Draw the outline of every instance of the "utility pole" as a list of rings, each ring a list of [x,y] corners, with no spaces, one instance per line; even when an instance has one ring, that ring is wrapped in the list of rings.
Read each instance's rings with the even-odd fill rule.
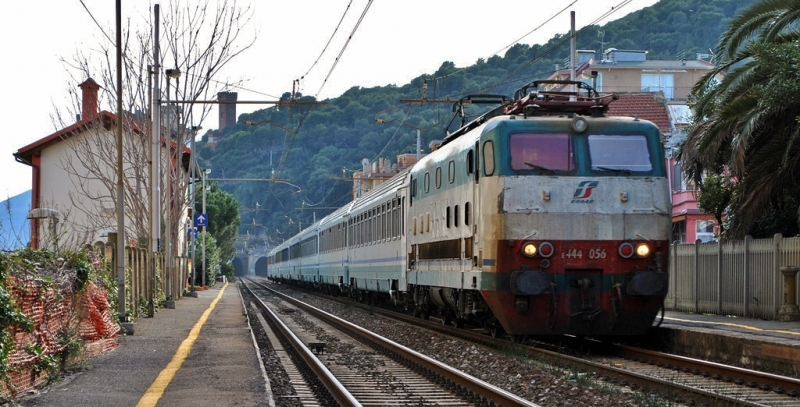
[[[116,185],[117,201],[117,221],[116,264],[116,274],[118,281],[118,309],[120,317],[123,322],[127,322],[125,279],[125,225],[124,218],[125,210],[123,180],[123,137],[122,139],[124,114],[122,106],[122,53],[121,48],[122,44],[121,25],[121,0],[116,0],[116,61],[117,73],[116,77],[117,95],[117,109],[116,132],[117,156],[117,181]]]
[[[204,224],[203,228],[202,245],[202,283],[204,287],[206,284],[206,236],[207,228]],[[202,177],[202,213],[207,217],[206,198],[206,178],[209,173],[210,175],[211,169],[207,168],[203,170]]]
[[[154,297],[157,258],[161,248],[160,234],[161,228],[160,224],[161,216],[161,194],[160,185],[161,181],[160,170],[161,155],[160,150],[161,128],[160,84],[160,64],[159,60],[160,44],[159,40],[160,34],[160,5],[154,4],[154,45],[153,56],[154,64],[150,73],[153,80],[153,89],[151,105],[152,122],[151,133],[150,166],[151,189],[150,194],[150,253],[151,257],[150,264],[150,276],[148,306],[147,313],[149,318],[154,316]]]

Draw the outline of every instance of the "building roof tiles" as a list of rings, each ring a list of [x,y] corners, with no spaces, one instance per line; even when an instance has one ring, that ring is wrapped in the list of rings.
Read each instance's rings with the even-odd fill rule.
[[[623,93],[619,95],[619,99],[610,103],[608,113],[609,116],[623,116],[636,117],[653,122],[659,128],[663,134],[669,134],[671,129],[669,116],[666,104],[657,94],[651,93],[645,93],[627,94]]]

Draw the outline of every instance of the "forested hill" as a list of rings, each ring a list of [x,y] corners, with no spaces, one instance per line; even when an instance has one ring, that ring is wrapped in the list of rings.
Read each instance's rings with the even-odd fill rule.
[[[514,45],[502,57],[495,56],[466,67],[457,67],[445,60],[437,71],[419,77],[406,84],[367,88],[353,87],[339,97],[325,100],[323,105],[294,105],[290,107],[270,108],[239,116],[237,125],[226,128],[219,143],[213,147],[206,145],[206,135],[198,145],[198,155],[202,165],[213,168],[213,178],[258,179],[274,177],[286,182],[236,181],[219,183],[223,189],[234,194],[242,206],[242,233],[262,236],[266,245],[280,241],[352,199],[352,182],[347,180],[365,157],[372,161],[380,156],[395,162],[397,154],[416,152],[416,127],[421,129],[424,153],[430,141],[442,139],[449,124],[451,131],[461,122],[458,118],[454,122],[450,104],[403,105],[399,99],[422,98],[423,83],[427,83],[426,96],[431,99],[456,99],[474,93],[512,95],[516,89],[534,80],[546,79],[557,66],[563,67],[569,55],[569,38],[566,32],[541,45]],[[662,0],[656,4],[601,27],[594,26],[582,29],[577,36],[577,49],[601,50],[600,31],[604,48],[648,50],[648,59],[692,59],[716,46],[718,37],[737,10],[749,4],[754,0]],[[297,101],[315,101],[311,98],[295,95]],[[246,126],[243,121],[262,122],[259,126]],[[387,123],[382,125],[376,121],[376,115]],[[298,129],[295,135],[285,129]]]

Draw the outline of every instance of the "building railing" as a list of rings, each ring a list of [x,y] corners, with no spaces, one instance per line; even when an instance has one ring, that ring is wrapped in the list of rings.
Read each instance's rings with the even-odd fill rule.
[[[145,248],[125,246],[126,291],[126,304],[132,318],[147,315],[148,304],[151,299],[158,301],[175,301],[183,296],[189,281],[190,259],[183,257],[173,257],[173,263],[171,267],[167,267],[164,253],[158,253],[155,259],[155,275],[152,274],[149,262],[149,250]],[[116,243],[109,238],[108,242],[97,242],[86,248],[92,250],[109,269],[113,271],[116,260]],[[157,308],[162,304],[154,304]]]
[[[779,233],[772,238],[764,239],[753,239],[749,236],[739,241],[682,244],[676,243],[672,245],[670,264],[670,286],[665,305],[668,310],[759,318],[771,320],[778,319],[778,312],[784,300],[784,278],[779,268],[786,266],[800,266],[800,237],[784,238]],[[797,294],[800,295],[800,285],[795,284]]]

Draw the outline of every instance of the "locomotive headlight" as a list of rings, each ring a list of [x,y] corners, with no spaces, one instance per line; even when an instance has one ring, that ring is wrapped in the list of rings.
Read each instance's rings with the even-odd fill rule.
[[[523,245],[522,250],[522,254],[528,257],[532,257],[536,255],[537,251],[535,244],[531,243],[527,243]]]
[[[572,120],[571,125],[572,130],[576,133],[582,133],[586,131],[588,127],[588,123],[584,117],[583,117],[577,116],[579,117],[576,117]]]
[[[648,245],[643,243],[636,245],[636,255],[643,258],[646,257],[650,254],[650,249]]]

